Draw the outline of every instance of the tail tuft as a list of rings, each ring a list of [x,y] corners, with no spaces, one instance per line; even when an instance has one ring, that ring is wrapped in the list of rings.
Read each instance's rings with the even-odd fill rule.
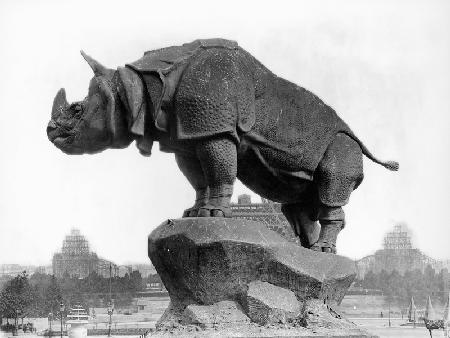
[[[392,171],[398,171],[399,169],[399,163],[395,161],[387,161],[382,165],[386,168]]]

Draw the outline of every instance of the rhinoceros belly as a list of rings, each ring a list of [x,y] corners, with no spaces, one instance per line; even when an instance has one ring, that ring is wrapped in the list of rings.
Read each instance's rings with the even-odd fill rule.
[[[247,143],[244,138],[239,147],[238,154],[238,169],[237,176],[240,181],[249,188],[261,196],[276,202],[285,203],[304,202],[311,198],[313,191],[313,183],[310,177],[301,172],[290,172],[271,167],[263,157],[258,147],[251,143]]]

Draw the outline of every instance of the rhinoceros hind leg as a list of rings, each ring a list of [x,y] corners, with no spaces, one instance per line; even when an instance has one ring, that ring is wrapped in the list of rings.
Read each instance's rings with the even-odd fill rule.
[[[347,204],[351,194],[359,185],[363,179],[363,156],[359,144],[346,134],[339,133],[327,149],[319,164],[314,177],[317,187],[318,199],[322,205],[332,207],[340,207]]]
[[[342,207],[333,207],[321,206],[319,213],[319,220],[321,227],[319,237],[316,243],[314,243],[311,249],[317,251],[336,254],[336,245],[337,237],[340,231],[344,228],[345,224],[345,215]]]
[[[299,237],[301,245],[306,248],[311,248],[312,245],[317,242],[319,236],[320,228],[315,219],[314,214],[314,208],[312,205],[308,205],[297,203],[292,204],[282,204],[281,210],[290,224],[295,234]]]
[[[231,217],[230,201],[233,190],[233,186],[237,173],[237,152],[235,143],[227,137],[202,140],[196,147],[197,155],[200,161],[205,177],[206,182],[209,189],[209,199],[208,203],[200,208],[198,214],[199,217]]]
[[[207,204],[209,199],[209,192],[199,160],[193,156],[191,157],[179,154],[176,154],[175,156],[178,166],[182,172],[196,191],[196,199],[194,205],[190,208],[186,209],[183,213],[183,217],[197,217],[199,209]]]
[[[314,180],[317,186],[317,196],[320,203],[318,217],[321,226],[321,230],[318,241],[313,245],[312,249],[318,251],[336,253],[336,242],[337,236],[345,224],[345,215],[342,206],[346,205],[354,189],[356,189],[363,179],[363,165],[362,152],[358,143],[346,134],[339,133],[327,149],[319,165],[315,174]]]

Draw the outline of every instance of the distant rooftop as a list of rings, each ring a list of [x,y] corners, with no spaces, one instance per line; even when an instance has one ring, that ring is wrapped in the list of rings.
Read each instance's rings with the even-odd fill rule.
[[[246,194],[242,194],[238,196],[238,202],[237,204],[242,205],[259,204],[257,203],[252,203],[251,196],[251,195]],[[262,197],[261,198],[261,202],[258,203],[261,204],[272,204],[275,203]]]

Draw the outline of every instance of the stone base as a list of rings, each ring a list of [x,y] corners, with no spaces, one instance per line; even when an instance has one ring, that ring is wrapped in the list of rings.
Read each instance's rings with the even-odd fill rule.
[[[223,301],[209,306],[195,305],[188,305],[183,312],[180,322],[184,325],[197,325],[204,329],[211,328],[215,329],[219,325],[226,327],[229,327],[238,325],[247,325],[251,322],[244,312],[240,305],[232,301]]]
[[[281,309],[277,305],[261,311],[256,320],[250,319],[251,312],[246,312],[238,303],[231,301],[224,301],[210,305],[189,305],[183,311],[171,304],[157,324],[157,330],[151,336],[162,337],[176,336],[181,337],[304,337],[376,337],[359,328],[353,323],[343,318],[326,305],[311,299],[296,316],[286,316],[294,312]],[[265,318],[265,324],[261,323],[260,318]]]
[[[253,325],[239,326],[224,329],[220,327],[207,329],[200,329],[196,326],[182,327],[169,330],[153,332],[150,336],[156,338],[169,338],[178,337],[183,338],[202,337],[229,337],[244,338],[269,337],[273,338],[278,337],[326,338],[380,338],[376,336],[359,329],[338,330],[324,329],[311,330],[300,327],[262,327],[252,324]]]
[[[156,337],[168,335],[210,337],[273,337],[277,336],[296,337],[318,337],[322,336],[351,337],[374,337],[365,332],[333,310],[334,305],[340,302],[355,276],[354,262],[344,257],[312,251],[288,241],[259,223],[245,220],[213,218],[185,218],[165,222],[152,232],[149,238],[149,256],[171,297],[171,304],[157,323]]]

